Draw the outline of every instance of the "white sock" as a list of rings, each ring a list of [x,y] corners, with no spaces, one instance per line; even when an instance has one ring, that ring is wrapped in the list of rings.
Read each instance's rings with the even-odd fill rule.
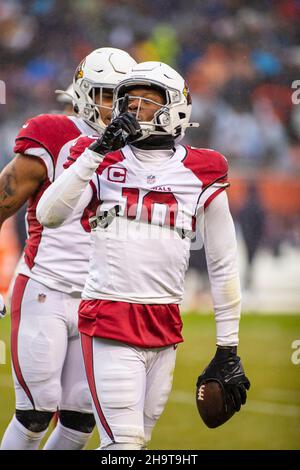
[[[14,415],[11,421],[4,434],[1,444],[1,450],[37,450],[41,441],[45,434],[46,434],[47,430],[40,432],[33,432],[24,427],[17,419]]]
[[[81,432],[65,427],[58,421],[57,425],[51,434],[44,447],[43,450],[82,450],[86,444],[88,440],[92,433],[85,433]]]

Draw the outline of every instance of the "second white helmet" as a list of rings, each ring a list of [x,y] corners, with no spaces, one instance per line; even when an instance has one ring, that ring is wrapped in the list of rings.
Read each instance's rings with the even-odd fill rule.
[[[125,51],[114,48],[104,47],[95,50],[83,59],[77,68],[73,78],[74,108],[78,115],[88,122],[94,128],[98,131],[103,131],[106,126],[101,118],[102,97],[103,89],[114,89],[115,87],[134,66],[137,62]],[[96,93],[101,94],[96,103]]]

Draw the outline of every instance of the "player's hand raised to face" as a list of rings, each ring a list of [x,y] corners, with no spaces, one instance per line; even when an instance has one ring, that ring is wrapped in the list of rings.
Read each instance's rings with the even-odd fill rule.
[[[134,114],[130,113],[128,110],[128,95],[125,95],[123,102],[121,106],[120,113],[106,128],[103,135],[97,139],[97,141],[93,143],[89,146],[89,149],[100,154],[104,155],[109,152],[117,150],[123,147],[126,143],[128,136],[136,136],[140,131],[140,126]]]

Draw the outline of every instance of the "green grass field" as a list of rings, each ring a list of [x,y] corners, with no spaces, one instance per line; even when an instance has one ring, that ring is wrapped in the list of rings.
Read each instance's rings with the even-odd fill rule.
[[[184,314],[184,330],[185,342],[178,348],[177,365],[175,371],[173,390],[166,408],[154,431],[150,449],[300,449],[300,365],[294,365],[291,360],[293,350],[291,345],[293,341],[300,338],[300,316],[278,315],[244,315],[241,322],[239,354],[242,358],[246,372],[252,383],[246,406],[227,423],[220,428],[213,430],[206,428],[198,415],[194,399],[196,378],[213,356],[215,349],[214,340],[215,336],[213,315]],[[0,365],[0,439],[14,411],[14,397],[10,372],[9,341],[9,318],[0,322],[1,338],[6,344],[6,365]],[[98,446],[98,438],[96,432],[87,446],[92,449]]]

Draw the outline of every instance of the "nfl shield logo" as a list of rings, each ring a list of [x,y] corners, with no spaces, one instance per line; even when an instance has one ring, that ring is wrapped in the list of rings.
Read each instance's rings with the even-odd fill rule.
[[[150,175],[148,176],[147,177],[147,184],[154,184],[156,180],[156,177],[154,175]]]

